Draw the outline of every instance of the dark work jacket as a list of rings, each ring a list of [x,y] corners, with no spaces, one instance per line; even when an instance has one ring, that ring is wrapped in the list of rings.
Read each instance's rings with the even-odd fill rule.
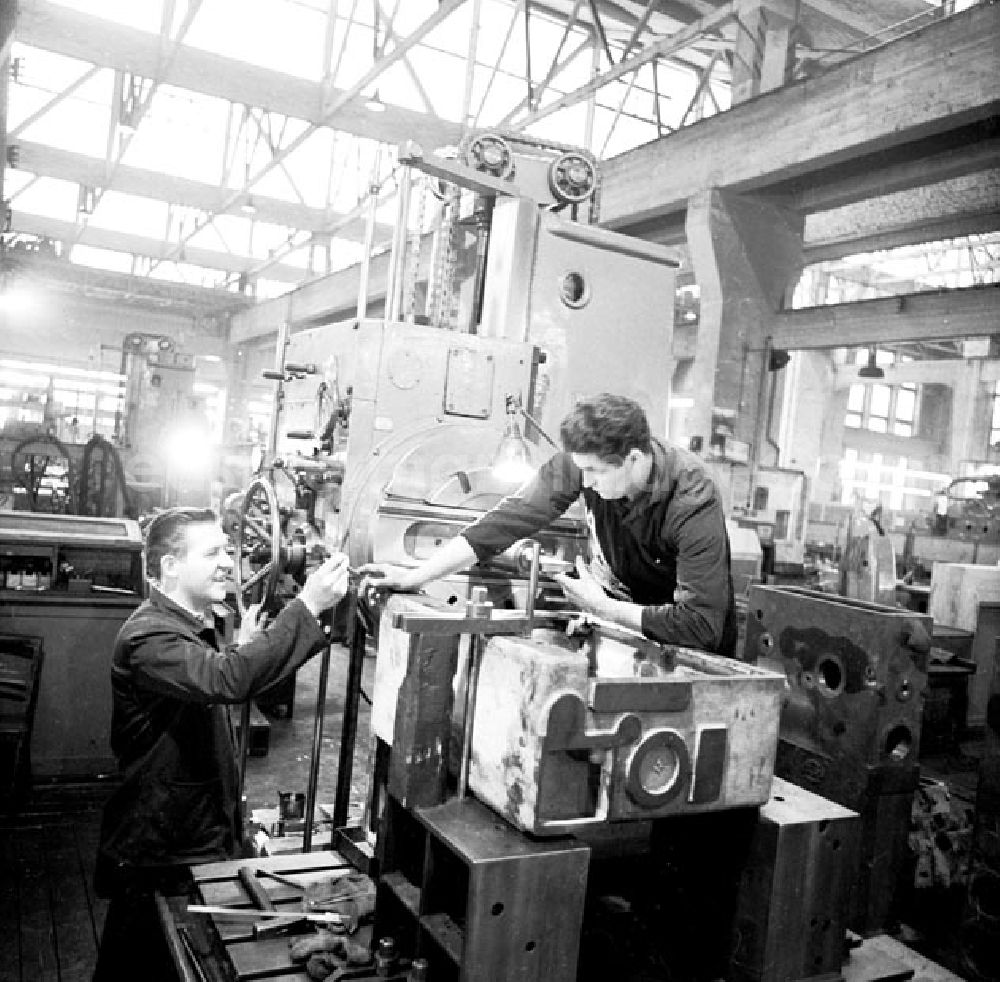
[[[153,588],[151,597],[138,608],[120,630],[114,647],[111,678],[113,705],[111,742],[123,779],[106,806],[101,829],[97,873],[97,892],[109,897],[143,870],[231,858],[240,842],[241,823],[236,756],[225,703],[241,703],[296,669],[325,643],[317,620],[302,602],[294,599],[255,640],[220,652],[213,628]]]
[[[520,539],[532,535],[559,517],[582,495],[608,566],[630,593],[632,601],[643,606],[641,620],[643,635],[658,641],[703,649],[732,657],[735,650],[737,634],[728,538],[722,501],[718,489],[699,458],[687,451],[653,440],[653,468],[648,487],[631,500],[606,500],[582,484],[582,476],[568,452],[557,453],[541,467],[535,478],[462,532],[480,561],[487,560]]]

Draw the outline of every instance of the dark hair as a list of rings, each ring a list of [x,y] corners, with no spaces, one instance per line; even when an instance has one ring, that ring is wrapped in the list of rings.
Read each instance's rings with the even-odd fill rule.
[[[216,524],[218,519],[214,511],[208,508],[174,507],[165,510],[155,515],[144,528],[147,574],[150,578],[159,579],[161,575],[161,560],[166,555],[182,556],[186,549],[186,527],[195,524]]]
[[[651,452],[651,438],[647,418],[641,406],[629,398],[608,393],[602,393],[596,396],[579,400],[560,425],[560,436],[565,450],[573,453],[592,454],[609,463],[620,463],[634,447],[645,453]]]

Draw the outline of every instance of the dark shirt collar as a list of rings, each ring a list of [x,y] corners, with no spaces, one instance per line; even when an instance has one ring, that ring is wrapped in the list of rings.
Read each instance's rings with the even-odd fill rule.
[[[191,611],[170,598],[151,581],[149,585],[151,603],[160,609],[172,612],[193,628],[197,634],[207,629],[214,629],[214,623],[210,615],[206,616],[201,616]]]
[[[668,497],[672,484],[666,449],[663,444],[654,438],[651,442],[652,461],[648,483],[634,498],[622,500],[621,504],[626,521],[631,521],[644,514],[649,507]]]

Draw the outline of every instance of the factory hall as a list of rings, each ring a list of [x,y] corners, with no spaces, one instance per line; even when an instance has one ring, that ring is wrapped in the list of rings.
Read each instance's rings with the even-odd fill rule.
[[[996,982],[1000,977],[1000,3],[974,0],[0,0],[0,982]]]

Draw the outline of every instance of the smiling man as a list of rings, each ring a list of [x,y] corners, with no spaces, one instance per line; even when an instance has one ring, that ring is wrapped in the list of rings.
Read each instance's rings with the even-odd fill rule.
[[[225,704],[244,702],[295,670],[326,644],[318,617],[348,592],[347,557],[335,555],[310,575],[299,593],[264,630],[258,627],[256,610],[243,624],[236,644],[222,649],[213,628],[212,605],[225,600],[233,563],[227,552],[228,541],[213,511],[174,507],[156,516],[146,529],[145,556],[151,594],[122,627],[113,652],[111,678],[113,705],[111,742],[123,780],[107,804],[102,823],[96,875],[97,893],[110,899],[94,982],[176,977],[158,923],[154,892],[174,893],[184,884],[187,864],[232,859],[240,850],[242,830],[236,757]]]
[[[606,393],[579,402],[561,424],[560,434],[564,450],[551,457],[528,484],[473,523],[417,568],[408,570],[378,564],[366,568],[382,575],[372,586],[414,591],[433,580],[488,559],[552,523],[582,495],[591,529],[592,562],[577,561],[577,575],[557,577],[569,600],[581,610],[632,628],[655,640],[733,655],[737,633],[724,508],[717,488],[699,457],[652,437],[643,408],[626,397]]]

